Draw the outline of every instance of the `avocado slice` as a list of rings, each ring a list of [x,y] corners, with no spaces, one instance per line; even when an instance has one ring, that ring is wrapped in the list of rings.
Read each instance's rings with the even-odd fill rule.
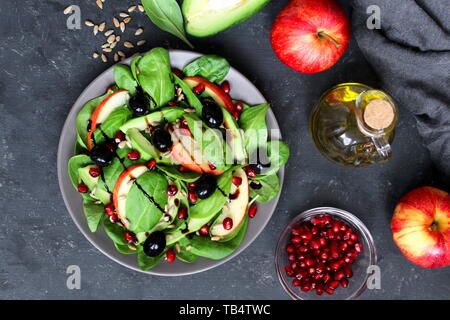
[[[151,159],[155,159],[159,163],[165,163],[170,164],[172,163],[170,159],[162,156],[161,152],[159,152],[143,134],[136,128],[131,128],[127,130],[126,134],[129,138],[131,142],[133,149],[138,150],[143,160],[147,161]]]
[[[146,129],[150,124],[154,123],[158,123],[164,120],[168,122],[172,122],[179,118],[181,118],[185,112],[183,108],[177,107],[164,107],[153,113],[130,120],[120,127],[120,130],[125,133],[131,128],[135,128],[142,131]]]
[[[226,1],[222,0],[183,0],[182,10],[186,23],[186,31],[191,35],[201,37],[210,36],[244,21],[262,9],[270,0],[230,0]]]
[[[103,181],[100,181],[101,185],[100,187],[99,185],[99,181],[100,177],[92,177],[89,172],[89,169],[93,167],[97,167],[94,165],[91,165],[81,168],[78,169],[78,173],[80,178],[83,182],[85,184],[86,184],[91,192],[95,187],[95,192],[92,194],[97,198],[102,202],[102,203],[107,204],[111,201],[111,197],[110,193],[105,190],[103,186]]]

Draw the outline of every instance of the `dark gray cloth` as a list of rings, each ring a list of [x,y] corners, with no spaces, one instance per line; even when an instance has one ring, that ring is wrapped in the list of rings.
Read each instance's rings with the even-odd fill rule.
[[[440,171],[450,178],[450,0],[354,0],[352,17],[353,31],[359,46],[366,58],[378,74],[381,81],[381,87],[394,97],[400,110],[409,109],[416,117],[419,131],[431,154],[433,160]],[[367,26],[367,19],[371,16],[367,12],[367,8],[372,5],[376,5],[380,8],[381,29],[370,30]],[[410,155],[414,155],[413,149]]]

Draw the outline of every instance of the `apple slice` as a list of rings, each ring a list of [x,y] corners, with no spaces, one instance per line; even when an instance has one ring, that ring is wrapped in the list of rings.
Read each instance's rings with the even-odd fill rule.
[[[191,156],[188,152],[179,141],[178,141],[173,144],[171,152],[171,156],[172,160],[179,163],[184,167],[192,171],[201,173],[203,172],[201,168],[194,162]]]
[[[89,149],[93,149],[92,140],[92,135],[95,130],[99,124],[103,123],[113,111],[117,108],[127,104],[130,98],[129,94],[127,90],[120,90],[110,95],[102,101],[98,107],[94,111],[90,119],[90,126],[87,135],[87,145]]]
[[[147,167],[142,165],[136,165],[125,169],[119,177],[116,183],[113,193],[113,201],[116,212],[121,221],[124,226],[128,229],[129,224],[126,218],[126,210],[125,212],[126,204],[126,198],[130,190],[133,185],[133,180],[137,178],[149,170]]]
[[[230,194],[230,200],[225,205],[222,210],[222,212],[216,220],[215,220],[211,229],[211,236],[221,237],[222,239],[232,234],[241,224],[245,218],[249,201],[249,184],[247,176],[243,169],[240,168],[233,172],[233,177],[238,177],[242,179],[241,185],[239,186],[232,184]],[[231,218],[233,222],[232,228],[228,230],[224,229],[223,222],[226,218]],[[232,199],[233,195],[236,197]]]
[[[227,109],[230,113],[234,113],[234,104],[232,100],[228,94],[221,88],[215,84],[201,77],[187,77],[183,79],[189,86],[189,87],[193,88],[202,83],[205,87],[205,92],[219,105]]]

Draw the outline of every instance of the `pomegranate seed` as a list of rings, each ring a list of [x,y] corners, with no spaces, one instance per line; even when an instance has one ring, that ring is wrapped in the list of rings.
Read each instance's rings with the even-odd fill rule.
[[[332,225],[332,229],[334,233],[338,233],[340,230],[340,223],[337,221],[335,221]]]
[[[231,88],[229,81],[226,80],[222,82],[221,87],[224,92],[228,94],[229,92],[230,94]]]
[[[325,225],[327,225],[331,223],[332,222],[332,218],[331,217],[326,215],[326,216],[321,217],[322,223]]]
[[[78,192],[83,193],[88,193],[89,191],[89,187],[88,189],[87,185],[83,184],[79,184],[77,188],[78,190]]]
[[[255,178],[257,176],[255,172],[251,167],[252,166],[247,166],[245,169],[246,174],[251,178]]]
[[[338,288],[339,284],[340,284],[339,281],[333,280],[335,281],[331,281],[329,285],[329,287],[333,289],[333,290],[337,288]]]
[[[180,70],[176,68],[173,68],[172,70],[173,74],[174,74],[181,79],[185,77],[183,72]]]
[[[305,261],[306,265],[309,266],[314,266],[316,264],[314,260],[311,258],[307,258]]]
[[[176,257],[175,251],[171,249],[169,249],[168,251],[167,249],[166,256],[166,260],[170,263],[174,262]]]
[[[205,90],[205,85],[203,84],[199,84],[193,88],[193,92],[198,95],[202,94]]]
[[[295,270],[299,269],[299,265],[296,261],[292,261],[290,265],[291,266],[293,270]]]
[[[299,236],[295,236],[291,238],[291,242],[294,244],[300,244],[301,242],[301,238]]]
[[[330,287],[326,287],[325,290],[326,293],[327,291],[327,294],[332,295],[334,294],[334,289]]]
[[[296,279],[293,280],[292,283],[293,286],[300,286],[301,285],[301,281],[300,280],[296,278]]]
[[[177,186],[173,184],[172,184],[170,185],[169,185],[166,191],[166,194],[171,197],[171,196],[175,196],[177,194],[178,190]]]
[[[236,111],[233,111],[232,114],[236,121],[237,120],[238,122],[240,115],[240,113]]]
[[[349,282],[348,280],[344,278],[345,279],[343,279],[340,281],[341,285],[343,288],[347,288],[349,283]]]
[[[216,167],[211,163],[208,164],[208,165],[210,169],[214,171],[215,169],[216,171]]]
[[[176,106],[179,104],[175,101],[169,101],[168,104],[170,106]]]
[[[297,228],[293,228],[291,232],[293,235],[298,236],[301,234],[303,229],[298,227]]]
[[[299,265],[301,269],[305,269],[307,266],[305,262],[303,261],[301,261]]]
[[[303,252],[304,253],[309,251],[309,248],[306,246],[300,246],[298,249],[299,252]]]
[[[325,273],[322,278],[322,280],[325,284],[326,283],[331,279],[331,275],[329,273]]]
[[[348,248],[348,244],[346,242],[342,242],[340,245],[340,250],[345,252],[345,250],[346,252]]]
[[[342,270],[339,271],[335,273],[333,278],[335,279],[333,280],[337,280],[339,281],[345,277],[344,271]]]
[[[110,217],[109,215],[109,219],[111,223],[116,223],[119,219],[117,215],[111,215]]]
[[[285,271],[288,277],[294,277],[295,274],[290,265],[286,265],[285,267]]]
[[[344,260],[344,262],[348,264],[352,264],[354,261],[355,260],[349,257],[345,257]]]
[[[319,242],[320,246],[324,247],[325,246],[327,245],[327,240],[324,238],[319,238]]]
[[[125,134],[121,131],[120,130],[116,132],[114,140],[116,143],[120,143],[121,141],[125,140]]]
[[[316,272],[313,276],[313,277],[315,281],[319,281],[322,277],[324,275],[317,273],[317,270]]]
[[[140,158],[140,154],[139,151],[135,150],[131,151],[127,154],[128,159],[132,160],[133,161],[138,160]]]
[[[320,296],[324,293],[324,291],[323,286],[319,285],[317,287],[316,285],[315,291],[316,289],[316,294]]]
[[[236,103],[235,106],[235,111],[240,112],[242,112],[244,108],[243,104],[241,103]]]
[[[129,243],[136,242],[136,238],[134,234],[131,232],[126,232],[124,236],[125,240]]]
[[[89,168],[89,174],[93,177],[95,178],[101,175],[101,169],[98,167],[93,167]]]
[[[309,267],[308,269],[308,273],[311,275],[315,274],[315,268],[313,267]]]
[[[195,203],[197,200],[197,194],[196,196],[195,192],[191,192],[191,190],[188,194],[188,198],[190,203]]]
[[[115,215],[114,214],[114,207],[112,203],[110,203],[104,206],[105,213],[109,216]]]
[[[314,235],[317,235],[319,232],[319,228],[318,230],[317,226],[313,226],[311,229],[311,233]]]
[[[363,251],[363,247],[361,243],[356,243],[354,246],[355,249],[357,253],[362,253]]]
[[[249,209],[249,210],[248,214],[250,218],[252,218],[256,215],[257,211],[257,206],[256,204],[252,204]]]
[[[353,272],[351,268],[347,266],[344,266],[343,271],[345,275],[345,277],[350,278],[353,276]]]
[[[340,268],[340,264],[337,262],[333,262],[329,265],[331,269],[336,271]]]
[[[301,238],[304,239],[308,240],[312,239],[313,235],[310,233],[303,233],[302,235],[301,233]]]
[[[301,269],[300,268],[297,272],[296,277],[297,279],[301,279],[307,277],[308,275],[308,274],[305,270]]]
[[[188,189],[190,190],[194,190],[196,187],[196,183],[194,182],[190,182],[192,183],[188,183]]]
[[[301,289],[303,292],[307,292],[311,290],[312,288],[310,283],[304,283],[301,285]]]
[[[311,220],[311,222],[314,226],[322,224],[322,218],[320,217],[313,217]]]
[[[179,210],[177,215],[178,219],[183,220],[187,219],[188,216],[187,209],[186,207],[181,207]]]
[[[287,246],[286,244],[286,252],[289,253],[293,253],[295,252],[295,248],[292,244],[288,244]]]
[[[320,244],[319,241],[315,240],[312,240],[310,245],[313,250],[318,250],[320,248]]]
[[[299,253],[297,256],[297,260],[302,261],[300,260],[305,260],[307,256],[303,253]]]
[[[222,225],[223,223],[223,228],[226,230],[231,230],[233,226],[233,222],[232,218],[228,217],[224,219]]]
[[[293,253],[292,253],[288,255],[288,260],[291,261],[295,261],[296,259],[296,255]]]
[[[330,229],[326,231],[327,238],[330,240],[334,239],[335,237],[335,233],[333,232],[334,231]]]
[[[358,235],[353,233],[352,233],[350,237],[350,240],[355,242],[358,241]]]
[[[329,257],[328,254],[329,253],[323,252],[320,254],[320,258],[323,260],[328,260]]]
[[[153,170],[155,168],[157,163],[156,162],[154,159],[152,159],[148,161],[146,165],[149,170]]]
[[[233,177],[232,179],[232,183],[236,186],[240,186],[242,183],[242,178],[238,177]]]
[[[203,236],[205,236],[209,235],[209,226],[207,225],[205,225],[201,227],[199,231],[199,234]]]

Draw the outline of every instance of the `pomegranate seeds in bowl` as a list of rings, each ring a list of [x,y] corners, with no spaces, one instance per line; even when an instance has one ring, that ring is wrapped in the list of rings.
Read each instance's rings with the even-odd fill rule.
[[[350,299],[358,297],[366,288],[367,274],[367,267],[376,263],[376,253],[372,238],[364,224],[357,218],[348,212],[334,208],[317,208],[305,212],[296,217],[287,227],[282,234],[278,242],[275,261],[280,282],[288,293],[295,299]]]

